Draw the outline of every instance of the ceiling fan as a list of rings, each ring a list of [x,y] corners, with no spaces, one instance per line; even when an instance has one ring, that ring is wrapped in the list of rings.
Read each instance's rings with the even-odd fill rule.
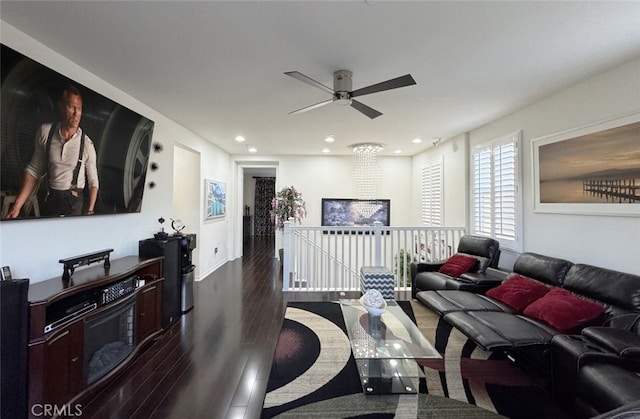
[[[334,72],[333,77],[333,89],[297,71],[283,73],[298,80],[318,88],[332,95],[332,98],[291,112],[288,114],[296,114],[312,110],[331,103],[335,103],[339,105],[349,105],[362,113],[372,119],[382,115],[382,113],[352,98],[417,84],[410,74],[409,74],[352,91],[352,72],[348,70],[339,70]]]

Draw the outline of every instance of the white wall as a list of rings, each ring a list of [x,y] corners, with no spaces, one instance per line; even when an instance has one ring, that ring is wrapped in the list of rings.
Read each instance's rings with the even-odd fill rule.
[[[152,153],[150,160],[159,164],[159,170],[147,174],[147,184],[153,180],[156,185],[153,189],[146,187],[141,213],[125,215],[99,215],[88,217],[75,217],[64,219],[49,219],[4,221],[0,223],[0,265],[10,265],[15,278],[30,278],[32,284],[49,278],[62,276],[62,267],[57,260],[107,248],[113,248],[112,258],[138,254],[138,241],[152,236],[160,227],[156,220],[161,216],[168,220],[172,215],[174,145],[176,141],[200,153],[202,177],[214,178],[225,181],[230,170],[230,158],[226,153],[123,92],[112,86],[9,25],[2,21],[1,42],[6,45],[111,99],[155,121],[153,141],[163,144],[164,150],[160,153]],[[200,222],[197,249],[201,275],[210,272],[227,257],[229,245],[226,239],[230,229],[228,219],[214,223]],[[213,256],[213,246],[221,247],[217,257]],[[202,208],[202,201],[193,204]]]
[[[465,135],[460,135],[430,148],[425,152],[415,155],[412,160],[412,181],[411,192],[412,197],[411,206],[412,225],[422,225],[421,216],[421,173],[424,165],[436,160],[443,159],[443,201],[445,210],[443,216],[443,226],[450,227],[465,227],[467,223],[468,204],[467,203],[468,173],[467,169],[468,153],[467,141]]]
[[[570,215],[537,213],[533,211],[533,186],[532,141],[539,137],[634,113],[640,112],[640,58],[634,61],[595,77],[470,133],[470,143],[475,144],[519,129],[523,129],[524,249],[567,259],[576,263],[586,263],[632,273],[640,274],[638,239],[640,232],[640,218],[630,217]]]
[[[640,112],[640,58],[633,61],[592,78],[518,111],[468,133],[468,150],[475,145],[519,130],[523,132],[522,154],[524,238],[523,250],[567,259],[575,263],[585,263],[640,275],[638,239],[640,235],[640,220],[636,217],[548,214],[533,212],[532,139],[635,113]],[[469,200],[460,195],[463,183],[468,191],[468,181],[459,180],[458,185],[446,180],[451,173],[461,169],[461,163],[469,159],[453,152],[453,148],[443,149],[447,141],[437,147],[415,157],[413,174],[414,207],[419,203],[419,166],[421,162],[434,157],[443,150],[445,154],[445,209],[448,221],[452,211],[459,211],[454,200],[461,199]],[[500,265],[509,268],[516,255],[503,254]]]
[[[235,171],[241,177],[242,167],[272,167],[275,171],[277,191],[286,186],[293,186],[302,193],[307,209],[307,216],[301,224],[307,226],[319,226],[321,222],[321,198],[357,198],[354,184],[352,180],[353,160],[352,156],[327,156],[266,156],[251,158],[240,156],[235,157]],[[391,200],[390,212],[391,226],[411,226],[411,157],[378,157],[378,164],[383,175],[378,188],[377,198]],[[237,255],[241,255],[241,244],[235,243]],[[241,232],[242,225],[239,220],[236,229]],[[279,245],[280,236],[276,235],[276,249]],[[241,208],[236,216],[241,220]]]
[[[318,226],[321,222],[321,198],[357,198],[355,187],[352,175],[353,167],[353,158],[349,156],[286,156],[279,158],[279,172],[276,181],[276,192],[286,186],[293,186],[302,193],[306,203],[307,211],[307,216],[301,225]],[[407,157],[378,157],[378,164],[382,173],[382,178],[379,184],[377,198],[391,200],[390,209],[391,226],[412,226],[411,213],[411,159]]]
[[[249,175],[245,172],[243,192],[243,215],[246,215],[244,210],[245,206],[249,206],[249,215],[253,217],[255,214],[255,191],[256,179]],[[253,231],[250,233],[253,234]]]
[[[174,146],[173,179],[172,220],[181,220],[184,226],[183,234],[192,233],[196,234],[196,246],[200,233],[200,227],[201,209],[195,203],[199,202],[202,190],[200,171],[200,154],[196,151],[177,144]],[[192,255],[192,262],[196,265],[195,274],[196,278],[201,278],[200,271],[199,252],[195,251]],[[172,232],[171,228],[164,230]],[[169,225],[171,220],[167,220]]]

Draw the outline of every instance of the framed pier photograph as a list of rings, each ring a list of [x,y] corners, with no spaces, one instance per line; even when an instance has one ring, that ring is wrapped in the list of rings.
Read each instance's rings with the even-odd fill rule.
[[[626,216],[640,216],[640,114],[635,114],[539,138],[532,141],[533,153],[534,210],[538,212]]]

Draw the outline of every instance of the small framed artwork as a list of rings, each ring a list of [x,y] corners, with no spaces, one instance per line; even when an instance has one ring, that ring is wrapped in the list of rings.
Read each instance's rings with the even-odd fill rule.
[[[204,221],[226,216],[226,187],[225,183],[209,179],[205,179],[204,186],[205,186],[204,195],[204,200],[205,204],[204,211]]]
[[[534,210],[538,212],[593,215],[640,216],[640,114],[634,114],[532,140],[533,170]]]
[[[3,266],[1,269],[0,276],[1,274],[1,280],[6,281],[11,281],[12,279],[11,271],[9,266]]]

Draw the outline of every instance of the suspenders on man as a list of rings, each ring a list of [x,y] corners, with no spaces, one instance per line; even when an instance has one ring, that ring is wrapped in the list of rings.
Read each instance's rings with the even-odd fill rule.
[[[47,192],[47,196],[45,200],[45,212],[48,215],[55,215],[79,213],[82,207],[83,198],[81,189],[80,191],[77,186],[79,174],[83,158],[85,139],[84,129],[82,132],[77,163],[74,169],[72,181],[69,189],[62,191],[54,190],[49,188]],[[46,143],[46,155],[47,167],[49,164],[49,156],[53,135],[59,128],[59,124],[52,124]],[[47,169],[47,175],[50,169]]]

